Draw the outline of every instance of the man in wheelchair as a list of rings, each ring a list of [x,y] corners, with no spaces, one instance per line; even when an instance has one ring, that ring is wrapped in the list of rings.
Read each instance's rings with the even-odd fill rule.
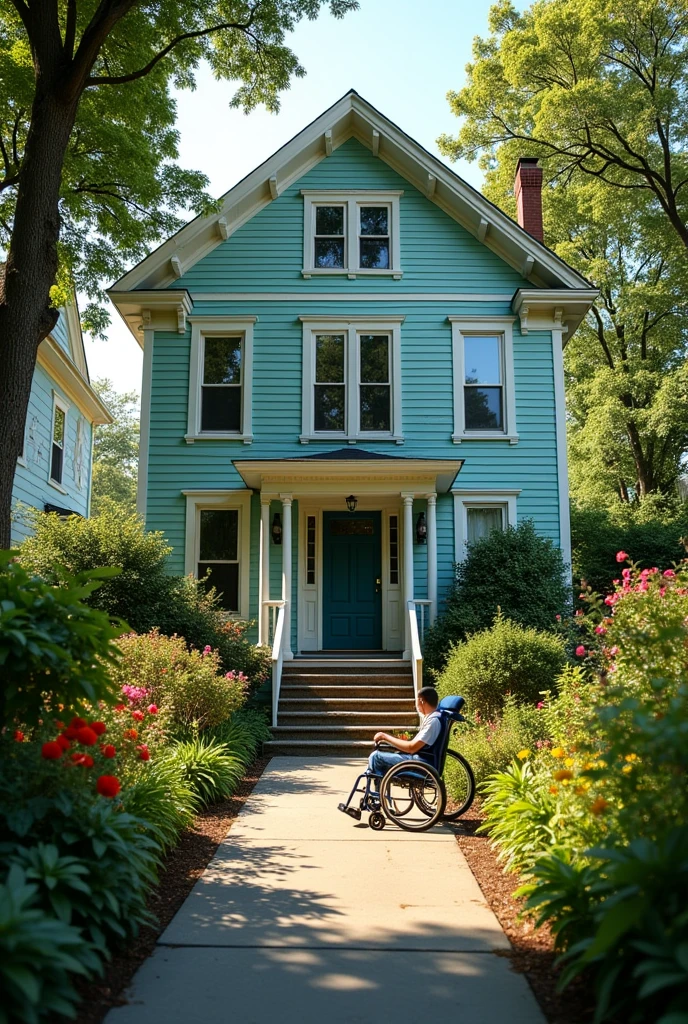
[[[388,818],[404,830],[424,831],[441,818],[454,820],[467,810],[473,799],[475,784],[470,766],[459,753],[448,749],[452,724],[465,719],[459,712],[464,703],[462,697],[446,697],[438,704],[438,692],[432,687],[423,687],[417,694],[416,707],[423,720],[420,729],[412,740],[404,740],[379,731],[374,737],[375,749],[369,758],[367,770],[357,779],[347,801],[338,805],[339,810],[360,821],[363,811],[370,811],[369,826],[376,830],[383,829]],[[451,814],[445,814],[446,791],[442,776],[448,754],[459,770],[453,782],[457,780],[458,808],[453,807]],[[358,807],[350,806],[356,792],[364,794]],[[379,749],[383,743],[388,749]]]

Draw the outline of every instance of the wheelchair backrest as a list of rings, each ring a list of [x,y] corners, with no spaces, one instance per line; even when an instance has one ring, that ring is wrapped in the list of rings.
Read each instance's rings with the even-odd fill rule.
[[[441,728],[437,740],[430,746],[419,751],[419,757],[434,767],[440,775],[443,773],[452,725],[457,722],[465,721],[464,716],[460,714],[460,709],[465,706],[465,699],[460,696],[446,696],[440,701],[436,710],[431,714],[440,716]]]

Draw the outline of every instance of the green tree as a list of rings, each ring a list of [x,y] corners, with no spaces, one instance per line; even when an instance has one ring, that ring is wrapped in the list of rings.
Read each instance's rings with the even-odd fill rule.
[[[325,4],[336,18],[357,7],[356,0],[150,0],[11,0],[0,7],[0,244],[7,258],[0,279],[0,514],[0,548],[9,546],[11,495],[16,460],[20,453],[37,347],[54,326],[68,282],[74,281],[80,290],[97,298],[101,280],[118,276],[127,262],[141,257],[149,245],[175,231],[185,210],[208,212],[212,207],[204,175],[179,167],[174,101],[169,87],[192,88],[198,63],[206,59],[216,76],[240,83],[232,103],[249,111],[262,102],[270,111],[278,109],[280,92],[305,71],[284,41],[301,18],[315,19]],[[103,313],[92,306],[84,312],[88,327],[103,328]]]
[[[136,392],[117,393],[108,379],[98,379],[93,382],[94,389],[113,415],[113,423],[96,427],[93,445],[93,462],[91,514],[96,515],[102,511],[103,499],[108,498],[135,511],[139,438],[139,424],[138,415],[139,397]]]

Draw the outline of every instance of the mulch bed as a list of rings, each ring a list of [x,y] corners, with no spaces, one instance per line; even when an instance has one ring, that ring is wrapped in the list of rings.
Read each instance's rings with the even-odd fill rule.
[[[147,906],[157,919],[156,927],[145,927],[135,939],[130,940],[126,948],[114,954],[111,961],[105,964],[103,977],[87,983],[77,985],[82,1001],[75,1024],[100,1024],[109,1009],[125,1003],[124,992],[140,965],[154,950],[157,939],[179,909],[201,875],[261,776],[270,758],[260,756],[250,765],[232,798],[209,808],[199,814],[192,829],[182,834],[179,844],[169,852],[161,868],[158,886],[151,893]]]
[[[512,951],[507,954],[515,971],[525,975],[549,1024],[588,1024],[594,1017],[594,1006],[588,985],[582,980],[571,985],[561,994],[557,993],[556,986],[560,972],[554,965],[555,958],[551,932],[546,925],[536,931],[531,919],[518,920],[524,901],[515,899],[512,894],[521,884],[518,876],[504,873],[487,836],[474,834],[483,821],[479,810],[471,809],[469,818],[460,820],[457,841],[490,907],[495,914],[511,943]]]

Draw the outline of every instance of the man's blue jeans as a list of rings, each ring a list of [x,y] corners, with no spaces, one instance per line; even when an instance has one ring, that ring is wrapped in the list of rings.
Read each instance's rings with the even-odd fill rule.
[[[375,750],[369,757],[368,764],[368,770],[376,775],[382,776],[394,765],[403,761],[411,759],[419,759],[418,755],[406,754],[400,752],[396,752]],[[378,788],[377,783],[375,783],[375,788]]]

